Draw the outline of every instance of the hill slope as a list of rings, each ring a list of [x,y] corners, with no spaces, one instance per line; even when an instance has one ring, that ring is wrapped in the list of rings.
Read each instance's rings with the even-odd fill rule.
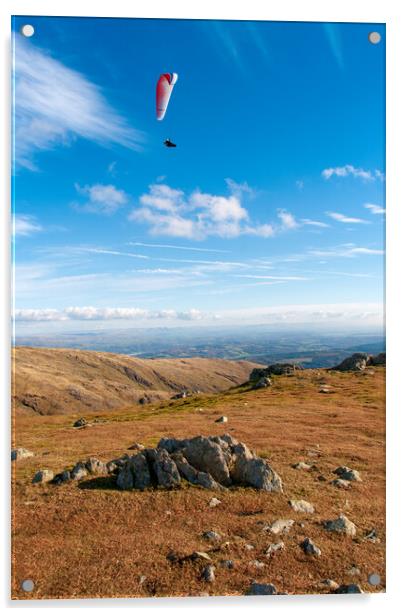
[[[138,359],[127,356],[100,352],[65,349],[47,349],[27,347],[18,347],[13,350],[13,397],[15,410],[24,413],[45,415],[79,413],[112,409],[139,402],[143,397],[147,402],[168,398],[181,391],[212,393],[222,391],[246,381],[252,369],[258,365],[251,362],[196,358],[186,359]]]

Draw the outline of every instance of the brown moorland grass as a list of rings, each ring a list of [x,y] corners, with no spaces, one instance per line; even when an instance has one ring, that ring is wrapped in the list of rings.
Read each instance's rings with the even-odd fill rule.
[[[250,392],[245,386],[218,394],[192,397],[184,400],[123,408],[93,415],[101,421],[79,431],[71,426],[76,415],[32,416],[16,415],[14,421],[15,446],[31,449],[36,455],[13,465],[13,555],[12,596],[19,599],[101,597],[189,596],[207,592],[214,595],[243,595],[253,580],[275,584],[278,591],[292,594],[326,592],[319,583],[327,577],[342,583],[359,583],[365,592],[382,592],[385,586],[385,369],[380,366],[366,373],[343,373],[310,369],[288,377],[274,377],[272,388]],[[267,494],[245,487],[217,493],[187,486],[179,490],[118,491],[109,478],[92,478],[62,486],[33,486],[30,482],[35,471],[45,467],[57,472],[91,455],[106,461],[124,453],[134,441],[153,447],[162,436],[188,437],[200,434],[208,435],[228,432],[268,459],[284,481],[284,494]],[[214,585],[201,580],[202,563],[187,560],[172,564],[166,557],[172,549],[180,556],[213,549],[209,553],[217,571]],[[330,485],[335,467],[344,464],[361,472],[363,483],[354,482],[350,490],[340,490]],[[326,532],[321,522],[335,518],[342,512],[358,526],[355,539]],[[296,521],[290,532],[278,539],[261,528],[278,518],[291,518]],[[315,514],[294,513],[287,500],[296,498],[306,499],[316,507]],[[308,536],[323,550],[319,558],[305,556],[298,543]],[[223,536],[222,545],[214,546],[202,539],[202,533],[213,528]],[[264,554],[269,544],[283,539],[286,548],[268,560]],[[311,462],[316,468],[310,471],[294,470],[291,465],[299,461]],[[33,593],[23,593],[20,582],[29,578],[36,583]],[[380,543],[363,540],[366,533],[375,527]],[[369,573],[379,573],[381,584],[373,588],[368,582]],[[222,559],[234,560],[233,571],[218,566]],[[208,506],[213,495],[223,501],[216,509]],[[221,415],[228,415],[229,423],[220,425],[214,422]],[[256,569],[252,563],[255,559],[265,563],[264,569]],[[318,393],[324,381],[332,393]],[[351,575],[351,566],[356,565],[361,574]]]

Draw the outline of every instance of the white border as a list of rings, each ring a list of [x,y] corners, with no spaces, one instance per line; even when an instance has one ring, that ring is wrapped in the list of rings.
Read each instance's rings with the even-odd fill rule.
[[[234,614],[239,614],[245,610],[258,614],[271,610],[293,615],[295,610],[306,609],[312,615],[318,613],[338,614],[342,608],[370,616],[382,609],[390,610],[396,607],[402,596],[400,577],[402,546],[400,494],[401,490],[401,420],[402,410],[397,388],[402,378],[400,357],[402,346],[400,322],[401,318],[401,263],[402,227],[400,209],[402,205],[402,146],[401,121],[402,3],[392,0],[336,0],[332,2],[319,0],[283,0],[273,3],[254,0],[236,4],[222,0],[204,0],[198,4],[176,0],[149,0],[142,2],[116,0],[100,3],[87,0],[37,0],[33,3],[26,0],[3,0],[0,9],[1,50],[0,79],[1,91],[6,93],[1,102],[1,170],[3,175],[1,209],[1,289],[2,303],[0,363],[3,429],[2,444],[2,460],[9,460],[9,423],[9,267],[9,181],[10,86],[9,78],[10,18],[11,14],[81,16],[258,19],[290,21],[325,21],[387,23],[387,310],[387,535],[388,539],[387,560],[387,594],[364,596],[325,597],[321,596],[251,598],[246,601],[240,598],[137,600],[107,600],[23,602],[10,602],[8,553],[9,539],[9,464],[3,463],[2,485],[5,505],[1,509],[3,541],[0,576],[2,606],[18,612],[25,609],[38,610],[48,607],[93,613],[100,608],[112,609],[119,608],[150,612],[189,610],[200,613],[206,609],[213,612],[223,611],[226,607]]]

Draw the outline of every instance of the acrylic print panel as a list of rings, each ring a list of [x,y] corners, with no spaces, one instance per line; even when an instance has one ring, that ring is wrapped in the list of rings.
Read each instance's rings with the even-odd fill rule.
[[[384,592],[385,585],[385,350],[383,312],[384,225],[385,212],[384,95],[385,25],[377,24],[19,17],[13,18],[14,96],[13,119],[14,310],[12,483],[13,487],[12,596],[18,599]]]

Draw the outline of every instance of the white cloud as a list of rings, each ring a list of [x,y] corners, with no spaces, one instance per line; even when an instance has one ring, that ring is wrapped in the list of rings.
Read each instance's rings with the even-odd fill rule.
[[[294,216],[290,213],[285,210],[280,209],[279,211],[278,209],[278,216],[281,221],[283,230],[284,229],[294,229],[298,227],[299,226]]]
[[[188,251],[192,251],[214,253],[228,253],[231,252],[227,250],[215,249],[203,248],[190,246],[186,246],[166,244],[160,244],[137,242],[129,242],[130,245],[134,246],[138,246],[156,248],[163,248],[183,250]]]
[[[374,204],[369,203],[365,203],[364,206],[367,209],[371,211],[371,213],[376,215],[381,214],[385,214],[386,212],[385,208],[382,208],[381,206]]]
[[[146,223],[150,226],[150,234],[155,235],[162,235],[200,240],[210,236],[216,236],[226,238],[233,238],[243,235],[253,235],[263,237],[271,237],[274,233],[273,225],[266,224],[252,224],[249,219],[249,213],[241,204],[241,193],[249,189],[243,185],[230,186],[237,191],[228,196],[214,195],[197,190],[186,196],[183,191],[172,188],[165,184],[154,184],[149,187],[148,193],[141,195],[139,202],[142,207],[134,209],[129,216],[130,220]]]
[[[249,194],[250,196],[254,196],[255,192],[253,188],[251,188],[247,182],[238,183],[234,180],[230,178],[226,178],[225,181],[228,187],[232,194],[236,195],[240,195],[243,193]]]
[[[90,186],[81,187],[77,184],[74,185],[78,193],[87,197],[88,201],[82,205],[75,205],[76,209],[83,211],[100,214],[104,214],[109,215],[114,213],[128,202],[128,197],[124,191],[118,189],[113,185],[107,185],[97,184]]]
[[[38,223],[34,217],[27,215],[20,214],[16,214],[13,218],[13,232],[14,236],[30,236],[38,232],[43,231],[43,227]]]
[[[342,223],[359,224],[369,224],[369,221],[354,217],[350,217],[340,213],[334,212],[326,212],[327,215],[333,219],[337,221]]]
[[[310,250],[307,254],[318,257],[353,257],[357,255],[384,255],[384,250],[380,249],[376,249],[365,247],[356,246],[353,244],[348,244],[344,245],[338,246],[332,248],[320,250]]]
[[[320,228],[326,228],[330,227],[330,225],[326,223],[309,219],[302,219],[301,221],[303,225],[312,226],[314,226]]]
[[[348,164],[341,167],[335,167],[327,168],[322,171],[322,175],[325,180],[329,180],[332,176],[343,177],[351,176],[355,178],[359,178],[366,181],[373,181],[376,177],[380,177],[381,172],[378,170],[372,171],[354,167],[353,165]]]
[[[67,67],[17,34],[15,48],[15,113],[16,127],[15,138],[16,164],[35,171],[34,155],[39,151],[52,149],[57,145],[68,146],[77,136],[106,146],[116,144],[132,149],[140,149],[140,144],[144,137],[142,133],[130,127],[125,119],[114,110],[105,99],[99,87],[88,80],[84,75]]]
[[[186,311],[166,310],[152,311],[139,308],[99,308],[91,306],[86,306],[82,307],[67,307],[63,310],[47,309],[16,309],[14,313],[14,321],[36,322],[41,321],[99,321],[122,320],[162,320],[167,319],[172,320],[185,321],[202,320],[208,318],[214,318],[214,315],[209,314],[196,309],[191,309]]]

